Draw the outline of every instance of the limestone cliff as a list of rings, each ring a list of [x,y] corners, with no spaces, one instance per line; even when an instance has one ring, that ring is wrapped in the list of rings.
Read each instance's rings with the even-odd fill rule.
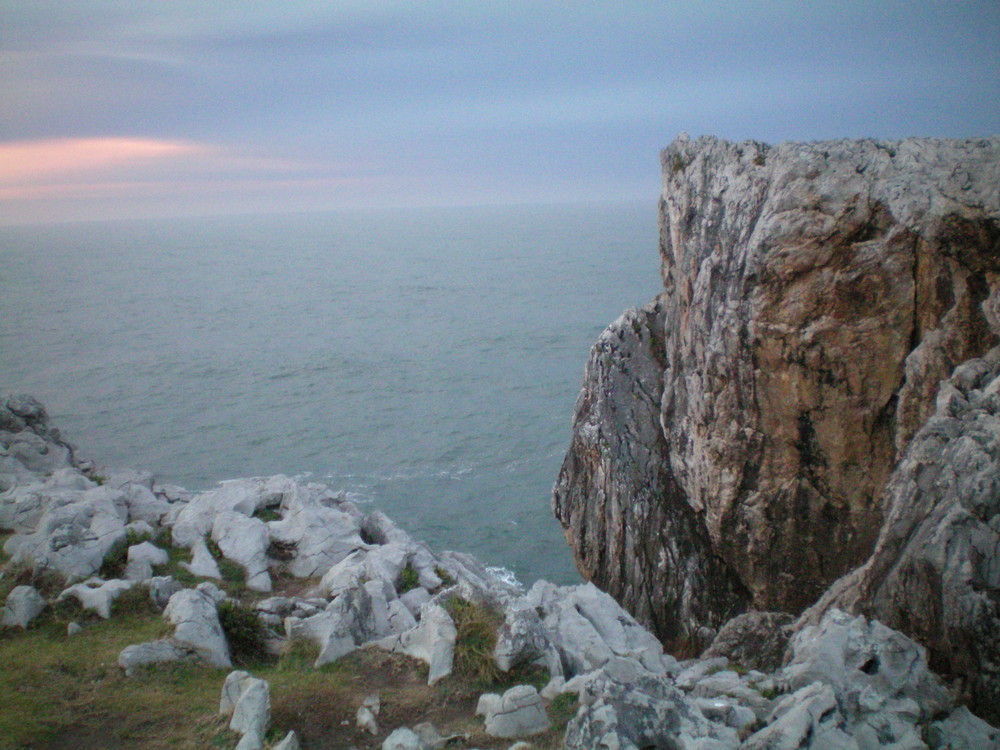
[[[884,520],[886,482],[915,434],[933,413],[939,385],[962,362],[982,355],[1000,341],[1000,139],[964,140],[845,141],[768,145],[681,137],[662,153],[663,191],[660,206],[663,293],[653,307],[627,313],[608,329],[592,351],[576,413],[571,446],[554,489],[553,505],[583,574],[613,594],[669,643],[700,645],[733,613],[749,608],[798,612],[814,602],[831,583],[863,563],[872,551]]]

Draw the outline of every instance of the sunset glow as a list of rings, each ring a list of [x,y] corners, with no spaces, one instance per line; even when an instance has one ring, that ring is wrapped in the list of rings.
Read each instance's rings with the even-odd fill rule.
[[[7,188],[19,185],[36,185],[40,182],[71,175],[79,175],[100,170],[191,155],[205,150],[204,148],[182,142],[137,138],[107,138],[80,138],[0,143],[0,185]]]

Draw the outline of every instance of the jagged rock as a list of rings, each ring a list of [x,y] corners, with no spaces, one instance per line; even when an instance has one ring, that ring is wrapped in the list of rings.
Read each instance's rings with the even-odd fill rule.
[[[155,576],[143,582],[149,590],[150,597],[157,608],[161,610],[165,608],[168,603],[171,596],[184,588],[180,583],[170,576]]]
[[[649,669],[660,673],[673,658],[664,656],[661,645],[652,634],[643,628],[608,595],[589,584],[572,587],[557,587],[547,582],[541,581],[536,583],[524,598],[525,605],[545,612],[542,622],[549,643],[558,656],[556,661],[549,660],[550,671],[566,678],[598,669],[614,656],[634,658]]]
[[[102,619],[110,619],[114,600],[133,587],[136,582],[117,579],[105,581],[99,578],[91,578],[84,582],[71,586],[60,593],[57,601],[62,601],[70,597],[76,598],[83,608],[96,612]]]
[[[2,622],[0,622],[4,627],[17,627],[26,628],[44,610],[47,605],[46,601],[36,589],[29,585],[21,585],[12,589],[5,600]]]
[[[217,515],[229,510],[250,518],[257,509],[279,505],[286,493],[293,493],[296,483],[291,479],[282,475],[272,477],[241,479],[222,482],[218,488],[198,495],[185,502],[172,507],[167,522],[172,528],[172,537],[174,544],[189,548],[210,533]]]
[[[359,646],[387,636],[394,632],[389,619],[386,595],[387,585],[379,581],[371,581],[355,588],[344,590],[323,612],[301,619],[293,616],[285,618],[286,634],[289,640],[304,638],[315,642],[321,648],[314,666],[333,662],[355,650]]]
[[[268,526],[271,537],[276,542],[294,548],[294,554],[288,565],[289,574],[299,577],[322,576],[333,566],[354,550],[363,547],[358,516],[351,505],[319,485],[302,485],[297,483],[285,491],[281,504],[283,516],[281,520],[269,522]]]
[[[0,495],[0,528],[8,529],[20,534],[27,534],[34,531],[48,506],[63,506],[79,500],[82,492],[98,486],[73,468],[62,468],[40,481],[33,473],[30,480]]]
[[[781,666],[785,650],[791,635],[791,628],[794,618],[787,613],[771,612],[747,612],[732,619],[724,625],[708,649],[702,655],[702,659],[721,656],[748,669],[755,669],[766,672],[775,671]]]
[[[873,620],[869,622],[863,616],[852,616],[839,610],[830,610],[819,625],[804,628],[792,640],[789,646],[790,661],[781,674],[781,679],[794,690],[819,682],[831,686],[841,707],[851,721],[858,721],[870,714],[886,711],[910,710],[904,703],[917,707],[912,723],[930,718],[950,708],[951,699],[943,683],[928,669],[923,647],[901,634]]]
[[[520,599],[506,608],[504,622],[497,634],[493,657],[498,668],[506,673],[517,666],[543,658],[551,647],[537,609],[524,599]]]
[[[446,610],[434,602],[430,602],[422,608],[419,626],[407,631],[378,641],[373,641],[374,645],[389,651],[401,653],[420,659],[429,665],[428,684],[432,685],[452,672],[455,644],[457,633],[454,622]]]
[[[153,577],[153,567],[164,565],[168,562],[169,557],[167,552],[149,542],[142,543],[130,546],[127,553],[127,563],[125,571],[125,577],[134,581],[144,581]]]
[[[936,413],[915,435],[888,483],[886,494],[886,520],[871,558],[861,568],[837,582],[815,607],[803,616],[802,624],[814,622],[832,606],[860,612],[910,634],[929,649],[931,666],[942,673],[962,680],[972,708],[993,721],[1000,721],[1000,603],[994,593],[1000,589],[1000,348],[995,348],[982,358],[963,363],[941,387]]]
[[[661,253],[664,293],[656,305],[626,314],[603,335],[592,353],[576,413],[573,440],[552,498],[583,575],[611,593],[677,651],[699,647],[712,630],[743,609],[802,611],[835,580],[863,562],[874,547],[884,512],[883,489],[898,458],[933,410],[938,383],[958,363],[981,355],[997,344],[1000,331],[1000,138],[957,141],[910,139],[893,143],[865,140],[773,145],[681,137],[663,153],[664,186],[661,202]]]
[[[30,484],[58,470],[75,467],[72,446],[62,440],[58,429],[50,426],[47,412],[42,404],[29,395],[7,395],[0,400],[0,491],[8,490],[20,484]]]
[[[286,736],[277,744],[273,748],[273,750],[300,750],[301,746],[297,736],[294,730],[290,730]]]
[[[361,532],[363,537],[371,543],[379,545],[396,545],[407,551],[407,563],[417,572],[419,585],[429,590],[434,590],[442,585],[442,580],[437,573],[438,561],[426,546],[415,542],[406,531],[402,529],[381,511],[376,511],[362,519]]]
[[[960,706],[946,718],[932,723],[923,736],[932,750],[1000,750],[1000,731],[974,715],[964,706]]]
[[[833,690],[827,685],[812,683],[782,700],[769,718],[768,725],[747,739],[741,750],[844,750],[860,750],[856,740],[839,727],[843,722]]]
[[[237,746],[237,750],[261,750],[270,720],[270,701],[269,684],[265,680],[252,677],[245,673],[236,673],[240,675],[230,687],[230,698],[235,686],[240,691],[233,707],[229,728],[243,735]],[[224,685],[224,697],[226,694],[226,686]]]
[[[272,590],[272,583],[268,569],[267,551],[270,540],[267,526],[263,521],[232,511],[222,511],[215,516],[212,526],[212,537],[225,557],[243,567],[246,572],[246,587],[253,591],[268,592]]]
[[[511,738],[528,736],[547,731],[551,724],[544,709],[544,701],[532,685],[518,685],[507,690],[502,696],[489,694],[481,697],[476,713],[484,715],[486,732],[494,737]]]
[[[612,660],[590,680],[580,694],[580,709],[567,725],[564,746],[568,750],[590,750],[594,748],[618,748],[628,750],[650,747],[665,747],[691,749],[735,750],[739,743],[738,734],[731,727],[709,721],[696,706],[664,676],[646,671],[634,660],[616,658]]]
[[[58,499],[42,496],[43,510],[32,532],[16,534],[8,539],[4,547],[15,563],[25,563],[36,569],[50,569],[68,577],[85,578],[97,573],[106,554],[117,541],[125,536],[128,516],[125,496],[116,490],[104,487],[90,489],[64,494]]]
[[[217,603],[212,596],[204,591],[192,589],[184,589],[171,597],[163,614],[175,628],[171,641],[181,648],[190,651],[203,661],[212,666],[221,667],[231,667],[228,644],[218,618]]]
[[[182,566],[195,576],[218,579],[222,578],[218,565],[207,546],[204,539],[198,539],[191,547],[192,559],[190,563],[181,563]]]

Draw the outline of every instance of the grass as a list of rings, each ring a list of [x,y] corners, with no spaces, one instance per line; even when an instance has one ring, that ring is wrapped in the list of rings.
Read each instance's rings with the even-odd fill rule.
[[[401,594],[416,588],[419,586],[419,575],[409,562],[401,571],[396,588],[398,593]]]

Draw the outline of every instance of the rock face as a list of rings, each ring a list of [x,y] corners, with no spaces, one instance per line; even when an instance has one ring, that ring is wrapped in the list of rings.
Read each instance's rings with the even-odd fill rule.
[[[592,351],[576,413],[572,443],[554,489],[553,505],[584,575],[615,596],[672,647],[701,646],[730,615],[748,609],[798,613],[871,555],[889,505],[886,482],[916,434],[934,411],[938,384],[961,363],[983,355],[1000,341],[1000,138],[959,141],[912,139],[891,143],[867,140],[767,145],[681,137],[662,153],[664,184],[660,210],[663,293],[653,306],[626,313],[605,332]],[[988,558],[996,564],[996,532]]]
[[[1000,715],[1000,530],[1000,346],[983,357],[961,365],[941,387],[934,416],[916,433],[886,488],[886,520],[871,558],[861,567],[836,583],[799,622],[803,626],[815,621],[830,607],[851,608],[913,635],[929,649],[931,666],[943,674],[962,676],[971,707],[996,722]]]

